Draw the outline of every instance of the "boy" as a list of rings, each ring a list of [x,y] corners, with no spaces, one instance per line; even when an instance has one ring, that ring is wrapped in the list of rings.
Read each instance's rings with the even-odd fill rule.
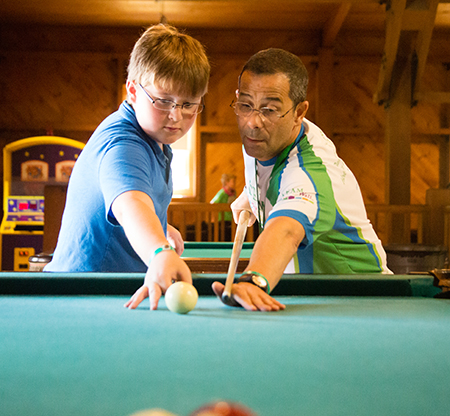
[[[183,251],[183,243],[180,233],[167,223],[167,209],[173,193],[170,163],[172,158],[171,145],[184,136],[194,123],[197,115],[203,110],[202,98],[206,94],[210,71],[209,63],[203,48],[199,42],[169,26],[157,25],[148,29],[136,43],[131,54],[126,85],[127,99],[118,110],[103,121],[91,137],[76,163],[69,184],[66,205],[57,245],[51,263],[45,267],[45,271],[124,272],[146,272],[144,284],[124,306],[134,309],[146,296],[150,297],[150,309],[156,309],[160,297],[175,279],[192,282],[190,270],[179,256]]]

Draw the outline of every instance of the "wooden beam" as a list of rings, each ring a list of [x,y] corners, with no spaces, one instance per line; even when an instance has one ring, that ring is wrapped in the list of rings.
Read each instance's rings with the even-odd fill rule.
[[[422,21],[422,27],[418,32],[417,44],[415,49],[418,58],[416,77],[413,81],[414,85],[412,95],[413,102],[417,100],[417,93],[420,89],[422,77],[424,72],[430,45],[439,0],[427,0],[428,9],[424,11]]]
[[[400,61],[397,60],[392,72],[393,81],[396,83],[396,88],[392,92],[389,102],[389,106],[386,107],[386,148],[385,171],[385,188],[386,192],[385,203],[392,205],[409,205],[411,201],[411,132],[412,125],[411,117],[411,81],[410,60]],[[406,227],[400,215],[393,214],[389,224],[391,240],[392,243],[402,243],[406,231]]]
[[[422,91],[418,93],[417,94],[417,99],[420,101],[426,101],[430,103],[439,104],[450,104],[450,92],[444,91]]]
[[[450,167],[449,169],[450,161],[450,155],[449,136],[441,136],[443,140],[439,141],[439,188],[444,189],[449,185],[450,181]]]
[[[417,34],[413,51],[417,61],[415,65],[413,77],[412,104],[417,100],[417,94],[420,89],[421,78],[423,74],[425,67],[438,6],[440,0],[417,0],[413,2],[408,2],[405,0],[392,0],[388,5],[386,13],[386,34],[385,49],[376,92],[374,95],[374,102],[384,103],[389,100],[391,93],[391,83],[392,73],[398,54],[403,52],[399,48],[399,42],[402,34],[409,32],[414,32]]]
[[[350,10],[351,6],[351,2],[345,2],[340,4],[336,14],[326,24],[323,30],[322,35],[322,47],[326,47],[325,48],[333,46],[344,21]]]
[[[389,100],[390,90],[390,83],[394,66],[396,60],[400,35],[402,28],[402,22],[403,16],[406,6],[406,0],[396,0],[390,2],[390,6],[386,11],[386,25],[385,46],[377,88],[374,97],[374,102],[381,104]]]
[[[411,52],[414,42],[414,37],[412,33],[402,35],[399,50],[403,51],[404,55],[404,59],[397,59],[392,71],[392,84],[396,86],[391,89],[391,96],[386,111],[386,203],[390,204],[405,205],[410,204],[410,180],[411,176],[410,167],[412,118],[411,113],[412,70],[410,70],[411,62]]]
[[[419,101],[427,101],[427,102],[439,104],[450,103],[450,92],[425,91],[420,91],[416,96]]]

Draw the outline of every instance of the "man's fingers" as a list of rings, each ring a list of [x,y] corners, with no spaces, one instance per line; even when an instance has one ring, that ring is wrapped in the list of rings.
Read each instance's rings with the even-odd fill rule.
[[[221,298],[225,287],[222,283],[218,282],[213,282],[212,287],[212,288],[214,292],[217,297]]]
[[[285,305],[284,305],[261,290],[256,287],[250,287],[246,284],[241,283],[241,288],[239,289],[239,285],[235,285],[232,290],[233,298],[241,305],[246,309],[252,311],[260,310],[261,311],[277,311],[285,309]]]

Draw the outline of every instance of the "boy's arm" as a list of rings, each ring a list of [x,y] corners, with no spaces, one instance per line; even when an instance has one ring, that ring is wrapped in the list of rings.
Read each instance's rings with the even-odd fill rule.
[[[129,191],[117,196],[112,205],[112,211],[116,219],[123,228],[130,244],[145,264],[149,265],[145,278],[144,284],[124,306],[135,309],[146,297],[150,297],[150,309],[156,309],[161,296],[171,284],[173,280],[181,280],[192,283],[191,273],[187,265],[179,256],[177,252],[170,250],[160,252],[152,259],[155,250],[164,245],[169,244],[155,211],[153,203],[150,197],[141,191]],[[175,247],[179,252],[183,247]]]

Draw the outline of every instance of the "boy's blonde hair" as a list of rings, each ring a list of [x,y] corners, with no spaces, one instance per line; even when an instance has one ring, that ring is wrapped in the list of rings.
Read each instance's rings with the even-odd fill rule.
[[[136,43],[131,54],[128,69],[128,80],[145,85],[152,83],[163,89],[181,94],[196,97],[206,95],[210,72],[210,65],[203,47],[200,42],[188,35],[181,33],[174,27],[158,24],[147,29]]]

